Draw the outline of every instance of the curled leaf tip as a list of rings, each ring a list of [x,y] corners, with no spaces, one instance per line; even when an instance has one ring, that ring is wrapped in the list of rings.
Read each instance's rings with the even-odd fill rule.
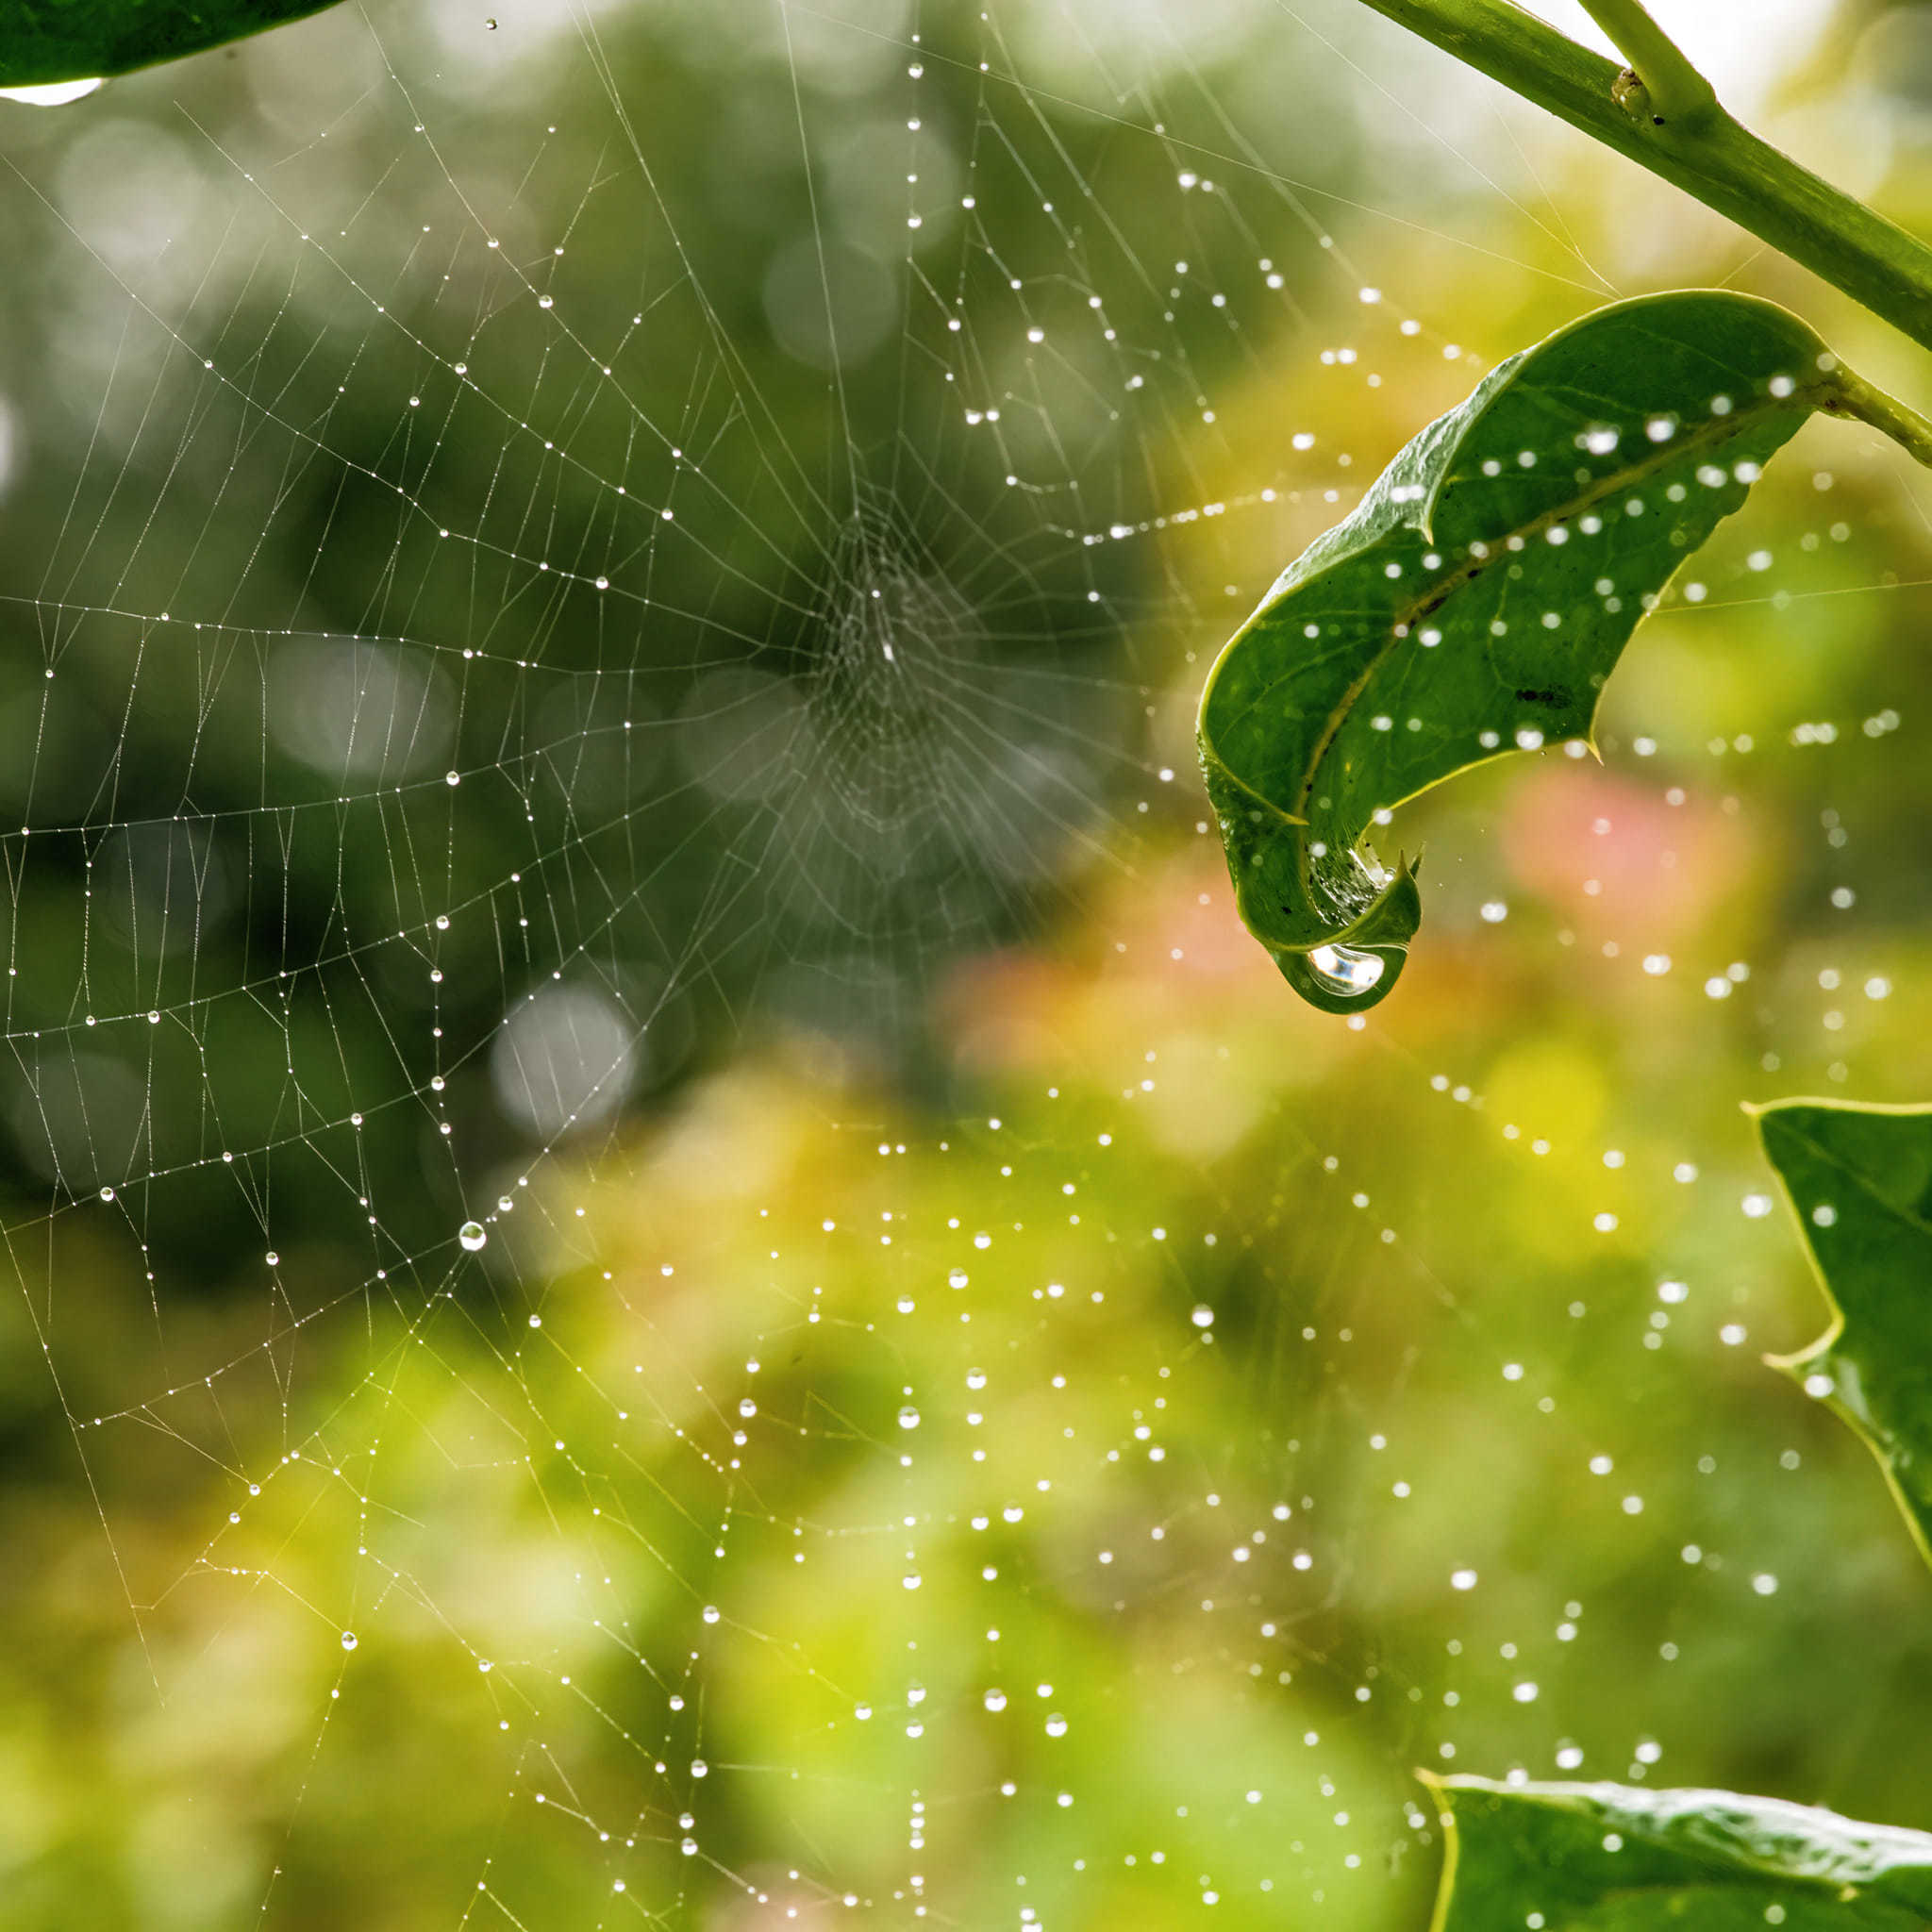
[[[1603,308],[1492,370],[1461,407],[1428,425],[1401,451],[1350,515],[1291,563],[1214,663],[1201,700],[1197,745],[1243,921],[1300,995],[1326,1012],[1358,1012],[1391,991],[1422,916],[1413,866],[1387,874],[1363,845],[1405,801],[1460,772],[1501,756],[1573,741],[1594,752],[1591,730],[1603,687],[1632,631],[1680,565],[1747,496],[1764,464],[1815,409],[1857,398],[1859,414],[1880,414],[1807,325],[1774,303],[1706,290],[1646,297]]]

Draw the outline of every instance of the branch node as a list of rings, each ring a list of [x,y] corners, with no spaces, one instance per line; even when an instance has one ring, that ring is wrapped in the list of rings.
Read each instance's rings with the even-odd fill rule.
[[[1645,90],[1651,125],[1670,125],[1681,134],[1710,118],[1719,106],[1711,83],[1682,52],[1651,16],[1641,0],[1582,0],[1586,9],[1627,61],[1631,88]]]
[[[1654,112],[1648,89],[1633,68],[1626,66],[1620,71],[1611,83],[1610,92],[1612,101],[1635,121],[1655,125],[1664,125],[1664,117]]]

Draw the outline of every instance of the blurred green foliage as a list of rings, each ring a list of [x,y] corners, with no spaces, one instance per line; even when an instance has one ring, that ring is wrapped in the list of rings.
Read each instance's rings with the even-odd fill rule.
[[[1280,567],[1489,363],[1607,292],[1722,279],[1792,302],[1857,366],[1910,393],[1921,373],[1872,327],[1641,180],[1499,111],[1345,7],[1302,30],[1271,9],[677,6],[575,16],[447,5],[318,20],[48,115],[9,114],[0,350],[14,473],[0,530],[0,768],[9,816],[5,1343],[0,1348],[0,1922],[29,1928],[905,1923],[1416,1926],[1441,1848],[1415,1767],[1725,1786],[1926,1827],[1929,1586],[1859,1445],[1757,1358],[1812,1337],[1820,1307],[1738,1102],[1807,1091],[1897,1101],[1932,1092],[1924,536],[1913,479],[1858,430],[1808,426],[1625,654],[1590,760],[1513,759],[1403,813],[1428,856],[1429,942],[1365,1028],[1301,1011],[1237,923],[1188,750],[1204,666]],[[1809,159],[1874,138],[1856,61],[1818,79]],[[1909,206],[1926,179],[1916,121],[1899,111],[1874,194]],[[1451,116],[1426,138],[1380,92]]]

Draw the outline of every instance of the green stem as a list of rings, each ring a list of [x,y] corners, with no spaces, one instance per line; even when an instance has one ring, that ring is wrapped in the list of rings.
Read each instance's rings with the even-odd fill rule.
[[[1640,0],[1581,0],[1587,11],[1623,54],[1647,94],[1655,125],[1668,125],[1683,132],[1718,108],[1716,93],[1707,78],[1688,59],[1653,19]]]
[[[1683,190],[1815,273],[1927,348],[1932,348],[1932,248],[1748,132],[1712,98],[1685,122],[1631,115],[1612,92],[1620,75],[1616,66],[1507,0],[1363,0],[1365,4]],[[1625,48],[1649,90],[1642,63],[1651,63],[1668,98],[1681,89],[1688,64],[1634,0],[1590,0],[1591,10]],[[1653,93],[1652,113],[1663,113]]]
[[[1834,377],[1837,394],[1819,405],[1825,413],[1847,416],[1863,422],[1891,439],[1922,464],[1932,468],[1932,421],[1840,365]]]

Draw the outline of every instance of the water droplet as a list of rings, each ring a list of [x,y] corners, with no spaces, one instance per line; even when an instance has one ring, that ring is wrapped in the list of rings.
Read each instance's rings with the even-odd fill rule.
[[[920,1411],[914,1406],[908,1405],[902,1407],[898,1413],[898,1423],[901,1429],[909,1430],[919,1427],[921,1420]]]
[[[458,1231],[458,1240],[464,1249],[471,1252],[479,1251],[485,1246],[488,1239],[487,1232],[481,1224],[473,1220],[464,1222]]]
[[[1313,975],[1328,991],[1353,998],[1367,993],[1378,984],[1385,973],[1385,961],[1376,954],[1344,946],[1323,945],[1310,950],[1307,957],[1308,966]]]
[[[1452,1573],[1450,1579],[1452,1588],[1459,1591],[1466,1591],[1474,1588],[1478,1581],[1478,1574],[1474,1569],[1460,1569]]]
[[[1191,1319],[1194,1325],[1204,1329],[1210,1327],[1215,1320],[1215,1315],[1212,1308],[1204,1304],[1195,1306],[1191,1312]]]
[[[0,88],[0,99],[39,107],[58,107],[87,97],[100,91],[105,84],[101,77],[28,85],[15,88]]]
[[[358,1639],[356,1633],[345,1629],[341,1636],[341,1646],[343,1651],[350,1652],[358,1648]]]

